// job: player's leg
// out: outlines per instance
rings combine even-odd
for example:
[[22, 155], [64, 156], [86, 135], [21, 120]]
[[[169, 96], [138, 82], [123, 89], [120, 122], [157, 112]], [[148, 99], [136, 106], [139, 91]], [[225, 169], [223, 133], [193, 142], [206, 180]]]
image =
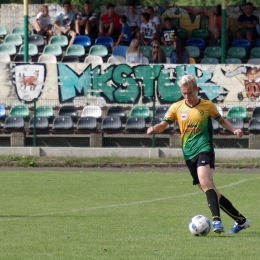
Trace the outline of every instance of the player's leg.
[[[199, 182], [199, 186], [205, 194], [207, 199], [208, 205], [212, 215], [212, 222], [213, 230], [215, 233], [219, 233], [224, 232], [224, 228], [221, 221], [220, 212], [219, 197], [221, 196], [217, 189], [216, 189], [215, 185], [213, 181], [213, 176], [214, 168], [211, 168], [210, 164], [205, 164], [207, 165], [199, 166], [197, 170]], [[207, 159], [203, 157], [203, 162], [207, 163]]]

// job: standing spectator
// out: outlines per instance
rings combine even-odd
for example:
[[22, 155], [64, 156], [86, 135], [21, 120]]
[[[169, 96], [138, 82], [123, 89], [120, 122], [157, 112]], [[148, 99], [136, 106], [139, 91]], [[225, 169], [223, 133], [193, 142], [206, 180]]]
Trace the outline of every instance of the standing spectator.
[[131, 32], [134, 37], [137, 32], [138, 32], [140, 25], [140, 15], [136, 14], [135, 10], [135, 6], [130, 4], [128, 7], [128, 12], [125, 13], [125, 14], [127, 18], [127, 22], [131, 29]]
[[162, 50], [160, 46], [160, 45], [159, 41], [155, 40], [154, 40], [152, 44], [152, 49], [149, 54], [149, 63], [153, 64], [154, 63], [163, 64], [161, 63], [166, 63], [166, 58], [165, 54]]
[[37, 34], [39, 34], [47, 37], [48, 44], [50, 41], [50, 39], [53, 35], [52, 27], [49, 14], [48, 13], [48, 6], [47, 8], [44, 4], [41, 8], [41, 11], [37, 14], [36, 19], [34, 23], [34, 30], [36, 30]]
[[142, 43], [144, 45], [150, 45], [156, 38], [156, 29], [152, 23], [150, 21], [149, 23], [150, 15], [147, 13], [142, 13], [141, 16], [141, 22], [140, 29], [137, 35], [139, 39]]
[[140, 45], [139, 40], [135, 38], [131, 41], [131, 42], [129, 47], [126, 53], [126, 61], [127, 63], [131, 63], [142, 64], [143, 62], [143, 57], [142, 52], [139, 47]]
[[75, 23], [75, 14], [72, 10], [72, 7], [70, 2], [69, 1], [65, 1], [63, 4], [64, 11], [59, 13], [56, 17], [56, 19], [54, 25], [54, 26], [57, 30], [57, 34], [60, 35], [66, 35], [70, 38], [69, 43], [69, 45], [72, 45], [75, 37], [76, 36], [76, 32], [73, 30]]
[[187, 50], [185, 48], [185, 44], [180, 40], [176, 40], [175, 42], [174, 40], [173, 46], [174, 50], [171, 54], [170, 59], [170, 63], [173, 64], [189, 64], [189, 54]]
[[171, 46], [176, 39], [177, 41], [178, 35], [178, 31], [176, 27], [172, 25], [172, 22], [170, 17], [166, 17], [164, 20], [165, 26], [161, 31], [161, 42], [166, 46]]
[[99, 28], [99, 36], [114, 36], [118, 37], [121, 28], [120, 21], [119, 21], [120, 19], [119, 15], [117, 15], [114, 11], [114, 9], [115, 5], [111, 3], [108, 3], [106, 7], [107, 11], [107, 13], [102, 16], [101, 16]]
[[160, 37], [160, 19], [156, 16], [155, 16], [154, 12], [154, 8], [151, 6], [150, 5], [147, 9], [147, 13], [148, 12], [150, 16], [150, 20], [149, 20], [153, 25], [154, 27], [155, 25], [156, 31], [156, 37], [159, 41]]
[[255, 40], [256, 34], [256, 25], [257, 25], [259, 21], [258, 17], [257, 17], [252, 14], [254, 9], [253, 6], [253, 4], [249, 2], [246, 3], [246, 4], [242, 9], [243, 14], [239, 16], [238, 21], [238, 26], [239, 30], [237, 32], [237, 38], [242, 38], [246, 37], [251, 43], [251, 45], [252, 45], [254, 38]]
[[97, 29], [97, 22], [96, 24], [97, 19], [97, 15], [91, 11], [91, 2], [87, 0], [84, 4], [84, 12], [82, 13], [77, 14], [77, 18], [75, 21], [75, 25], [76, 33], [80, 35], [84, 34], [87, 35], [93, 35], [96, 33]]
[[127, 19], [125, 15], [121, 15], [123, 16], [120, 16], [120, 23], [122, 26], [121, 33], [117, 41], [114, 46], [120, 45], [124, 45], [129, 46], [132, 39], [132, 36], [130, 27], [127, 23]]

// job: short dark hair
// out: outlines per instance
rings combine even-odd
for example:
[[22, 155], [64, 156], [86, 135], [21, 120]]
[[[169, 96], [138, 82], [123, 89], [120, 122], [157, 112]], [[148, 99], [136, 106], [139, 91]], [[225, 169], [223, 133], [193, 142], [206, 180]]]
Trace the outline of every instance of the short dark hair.
[[141, 13], [141, 17], [142, 15], [146, 21], [149, 21], [150, 20], [150, 16], [149, 13]]
[[108, 3], [106, 6], [106, 8], [107, 10], [111, 8], [114, 8], [116, 6], [112, 3]]
[[171, 21], [171, 18], [169, 17], [165, 17], [164, 22], [169, 21]]
[[69, 1], [64, 1], [63, 3], [63, 7], [65, 5], [71, 5], [71, 2]]
[[151, 9], [150, 10], [154, 11], [154, 8], [152, 6], [148, 6], [147, 9], [147, 10]]
[[84, 3], [84, 4], [91, 5], [91, 2], [88, 0], [86, 0]]
[[124, 22], [124, 25], [127, 21], [127, 19], [126, 15], [121, 15], [120, 18], [123, 24]]

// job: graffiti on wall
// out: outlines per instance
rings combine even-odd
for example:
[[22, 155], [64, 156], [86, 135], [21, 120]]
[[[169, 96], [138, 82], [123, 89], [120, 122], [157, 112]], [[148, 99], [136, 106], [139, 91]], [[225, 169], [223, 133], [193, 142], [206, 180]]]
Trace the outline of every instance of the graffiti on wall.
[[198, 95], [202, 98], [211, 100], [215, 103], [232, 102], [244, 101], [245, 102], [254, 102], [259, 101], [260, 91], [260, 68], [255, 65], [203, 65], [199, 64], [185, 65], [174, 65], [170, 64], [158, 65], [153, 65], [107, 64], [97, 65], [80, 63], [74, 64], [41, 64], [37, 63], [17, 64], [12, 63], [8, 64], [0, 64], [0, 71], [1, 69], [0, 80], [1, 86], [0, 90], [1, 98], [15, 98], [22, 102], [30, 103], [35, 99], [43, 100], [48, 99], [58, 99], [60, 103], [71, 102], [76, 98], [81, 97], [103, 98], [105, 102], [109, 104], [114, 103], [128, 104], [143, 103], [149, 102], [153, 99], [157, 100], [160, 104], [176, 102], [182, 98], [178, 83], [178, 79], [185, 74], [195, 75], [199, 89]]

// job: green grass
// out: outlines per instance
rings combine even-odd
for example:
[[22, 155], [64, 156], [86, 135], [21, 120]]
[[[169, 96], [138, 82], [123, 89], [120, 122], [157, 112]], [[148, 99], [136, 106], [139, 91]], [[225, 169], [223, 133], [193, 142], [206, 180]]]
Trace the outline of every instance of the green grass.
[[[191, 217], [197, 214], [203, 214], [211, 218], [203, 192], [191, 185], [191, 179], [188, 173], [162, 173], [80, 172], [31, 171], [1, 171], [0, 176], [1, 189], [0, 238], [1, 251], [0, 259], [38, 259], [95, 259], [99, 260], [106, 259], [148, 260], [191, 259], [195, 260], [208, 259], [225, 259], [244, 260], [258, 259], [260, 252], [259, 246], [260, 224], [259, 220], [260, 210], [258, 206], [260, 198], [260, 176], [256, 174], [215, 174], [215, 181], [221, 192], [231, 199], [241, 212], [250, 218], [252, 224], [250, 228], [232, 236], [228, 235], [217, 235], [212, 232], [206, 237], [193, 237], [188, 230], [188, 224]], [[222, 218], [226, 229], [230, 228], [234, 221], [223, 214]]]

